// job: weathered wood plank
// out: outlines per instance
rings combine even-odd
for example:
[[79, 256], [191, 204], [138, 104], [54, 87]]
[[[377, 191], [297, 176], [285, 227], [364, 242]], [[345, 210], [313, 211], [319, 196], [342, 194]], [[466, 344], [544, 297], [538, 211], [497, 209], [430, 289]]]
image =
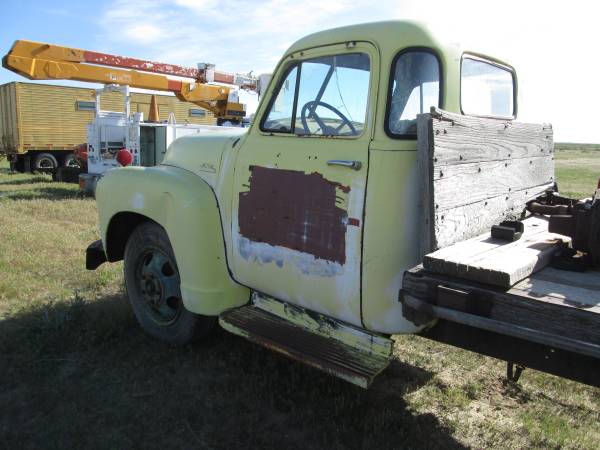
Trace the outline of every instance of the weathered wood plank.
[[524, 158], [515, 160], [495, 161], [444, 166], [433, 173], [436, 211], [442, 211], [485, 200], [515, 191], [525, 190], [539, 186], [551, 185], [554, 181], [554, 167], [551, 156], [546, 157]]
[[595, 298], [589, 300], [594, 302], [592, 304], [600, 303], [600, 272], [596, 269], [583, 272], [575, 272], [562, 270], [549, 267], [532, 276], [537, 280], [551, 281], [562, 285], [569, 286], [581, 287], [586, 289], [598, 291]]
[[504, 120], [475, 118], [446, 112], [433, 107], [431, 113], [418, 116], [418, 136], [419, 170], [422, 191], [421, 208], [422, 229], [421, 234], [422, 255], [453, 243], [479, 235], [502, 220], [520, 217], [528, 201], [540, 195], [554, 184], [553, 137], [551, 125], [542, 124], [530, 124]]
[[568, 239], [547, 231], [548, 225], [546, 217], [541, 216], [528, 218], [524, 221], [525, 227], [523, 236], [517, 241], [508, 243], [504, 241], [491, 238], [490, 233], [486, 233], [475, 238], [457, 243], [425, 256], [423, 262], [423, 266], [427, 271], [507, 288], [513, 285], [548, 265], [558, 249], [561, 242]]
[[600, 313], [600, 271], [590, 270], [581, 273], [561, 270], [550, 267], [546, 267], [542, 270], [523, 280], [511, 288], [511, 292], [534, 299], [577, 308], [585, 308], [586, 310]]
[[531, 299], [548, 303], [579, 308], [592, 312], [600, 314], [600, 291], [584, 287], [574, 286], [556, 282], [535, 278], [538, 274], [550, 268], [547, 268], [522, 281], [509, 290], [510, 293], [527, 297]]
[[432, 122], [424, 117], [418, 119], [417, 123], [418, 147], [418, 171], [420, 175], [419, 179], [421, 192], [419, 207], [422, 223], [420, 228], [419, 251], [419, 256], [422, 257], [431, 251], [435, 248], [433, 206], [431, 199], [433, 194], [433, 177], [429, 176], [433, 171], [433, 161], [430, 157], [431, 147], [433, 143], [432, 128]]
[[435, 136], [437, 151], [434, 163], [435, 167], [453, 164], [486, 161], [501, 161], [509, 159], [515, 159], [553, 155], [553, 132], [551, 124], [534, 124], [495, 119], [485, 119], [466, 116], [450, 113], [436, 108], [432, 108], [430, 115], [437, 120], [432, 121], [432, 132]]
[[511, 248], [521, 244], [523, 239], [537, 238], [541, 234], [547, 233], [548, 229], [548, 221], [542, 216], [532, 216], [523, 221], [524, 229], [522, 238], [518, 241], [512, 242], [508, 242], [492, 238], [489, 233], [482, 234], [476, 237], [438, 250], [426, 256], [429, 258], [433, 256], [438, 259], [451, 260], [460, 260], [466, 257], [474, 257], [480, 255], [484, 255], [491, 250], [497, 249], [502, 244], [506, 248]]
[[545, 185], [520, 191], [513, 191], [506, 195], [503, 195], [443, 211], [436, 213], [431, 221], [432, 250], [445, 247], [457, 242], [474, 237], [491, 228], [492, 225], [500, 223], [502, 220], [517, 219], [521, 218], [526, 202], [544, 193], [547, 189], [551, 188], [552, 184]]

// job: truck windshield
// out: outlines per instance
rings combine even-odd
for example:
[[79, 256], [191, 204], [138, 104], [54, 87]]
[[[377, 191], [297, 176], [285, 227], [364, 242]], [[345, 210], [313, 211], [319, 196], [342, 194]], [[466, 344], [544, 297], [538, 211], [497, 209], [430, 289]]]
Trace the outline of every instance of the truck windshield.
[[504, 67], [485, 61], [464, 56], [461, 68], [461, 107], [464, 114], [501, 117], [512, 117], [514, 113], [514, 81], [512, 71]]
[[388, 104], [388, 118], [386, 122], [386, 131], [391, 137], [408, 138], [416, 138], [417, 128], [417, 115], [429, 111], [431, 106], [439, 106], [440, 96], [440, 67], [437, 57], [428, 50], [403, 50], [396, 58], [393, 64]]
[[364, 128], [368, 101], [370, 70], [370, 63], [368, 55], [361, 53], [348, 54], [322, 57], [305, 60], [289, 69], [281, 84], [277, 95], [269, 108], [261, 127], [263, 131], [294, 133], [298, 135], [354, 136], [361, 135]]

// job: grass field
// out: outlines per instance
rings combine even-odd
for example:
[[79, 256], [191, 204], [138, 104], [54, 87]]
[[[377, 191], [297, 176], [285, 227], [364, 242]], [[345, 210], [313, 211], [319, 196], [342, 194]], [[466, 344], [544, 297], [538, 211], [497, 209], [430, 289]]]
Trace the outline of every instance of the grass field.
[[[600, 448], [600, 390], [527, 369], [518, 385], [504, 381], [505, 363], [412, 336], [396, 337], [395, 361], [368, 392], [296, 363], [220, 331], [206, 341], [186, 348], [170, 348], [144, 335], [138, 327], [123, 292], [122, 264], [108, 264], [93, 272], [84, 271], [84, 248], [97, 237], [95, 201], [78, 195], [76, 186], [52, 182], [45, 176], [10, 174], [5, 163], [0, 164], [0, 448], [378, 448]], [[590, 195], [600, 174], [600, 152], [589, 150], [557, 151], [558, 183], [564, 193], [580, 196]]]
[[600, 150], [566, 150], [556, 152], [557, 175], [557, 179], [561, 193], [568, 196], [591, 196], [600, 176]]

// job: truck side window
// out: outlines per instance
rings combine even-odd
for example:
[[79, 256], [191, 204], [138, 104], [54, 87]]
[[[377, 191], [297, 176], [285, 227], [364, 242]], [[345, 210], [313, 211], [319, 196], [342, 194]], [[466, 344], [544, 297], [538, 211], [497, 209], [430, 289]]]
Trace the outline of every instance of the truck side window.
[[440, 65], [437, 57], [430, 51], [414, 49], [402, 51], [397, 55], [392, 67], [392, 78], [390, 83], [386, 127], [386, 133], [392, 137], [407, 138], [416, 138], [416, 122], [417, 115], [429, 111], [432, 106], [440, 106]]
[[312, 58], [303, 62], [299, 88], [295, 134], [304, 135], [355, 136], [362, 134], [365, 123], [368, 102], [370, 69], [370, 63], [368, 55], [361, 53]]
[[514, 79], [512, 71], [502, 66], [470, 57], [464, 57], [461, 66], [461, 107], [464, 114], [485, 116], [514, 117]]
[[[365, 125], [369, 94], [370, 62], [368, 55], [361, 53], [319, 57], [303, 61], [288, 73], [280, 87], [277, 96], [270, 106], [261, 127], [263, 131], [294, 133], [298, 135], [355, 136], [361, 135]], [[298, 96], [294, 97], [296, 83]]]
[[268, 114], [261, 127], [262, 131], [268, 131], [288, 133], [292, 133], [292, 120], [298, 70], [298, 65], [291, 67], [280, 86], [277, 96], [271, 104]]

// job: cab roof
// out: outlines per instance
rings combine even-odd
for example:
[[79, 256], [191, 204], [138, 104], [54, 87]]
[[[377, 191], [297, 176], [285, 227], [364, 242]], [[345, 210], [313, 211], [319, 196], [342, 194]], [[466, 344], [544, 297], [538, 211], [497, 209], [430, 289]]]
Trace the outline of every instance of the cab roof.
[[396, 20], [365, 23], [347, 26], [325, 30], [308, 35], [298, 40], [289, 48], [287, 53], [293, 53], [305, 49], [352, 41], [370, 41], [383, 50], [387, 47], [397, 48], [400, 42], [405, 46], [405, 44], [427, 46], [437, 46], [438, 42], [426, 25], [413, 21], [404, 21]]
[[308, 35], [300, 39], [290, 46], [285, 55], [312, 48], [354, 41], [367, 41], [373, 43], [381, 52], [384, 57], [396, 53], [399, 48], [414, 47], [427, 47], [436, 50], [443, 59], [449, 59], [460, 58], [465, 51], [483, 56], [487, 59], [493, 60], [504, 65], [511, 66], [506, 62], [485, 54], [475, 49], [465, 49], [460, 45], [442, 38], [422, 22], [406, 20], [391, 20], [358, 24], [325, 30]]

